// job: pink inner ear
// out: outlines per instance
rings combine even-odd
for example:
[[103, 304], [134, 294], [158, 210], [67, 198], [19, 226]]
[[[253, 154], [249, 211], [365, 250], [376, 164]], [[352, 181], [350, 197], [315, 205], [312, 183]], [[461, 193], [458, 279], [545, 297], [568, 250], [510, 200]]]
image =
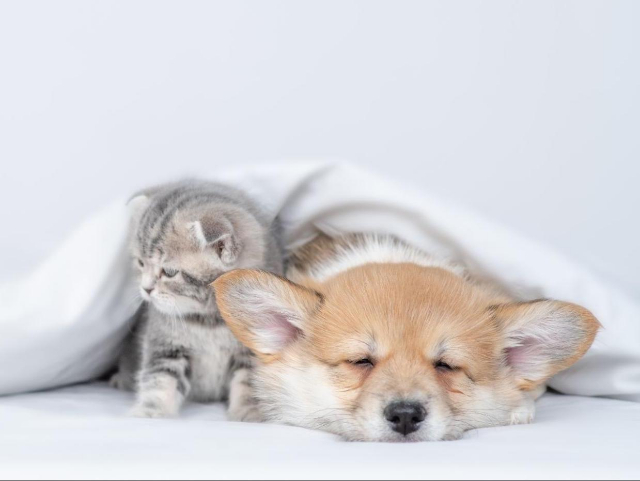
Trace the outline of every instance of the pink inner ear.
[[272, 350], [279, 351], [297, 339], [302, 332], [290, 322], [285, 314], [272, 311], [266, 314], [266, 318], [260, 328], [260, 336], [265, 344]]
[[514, 370], [518, 374], [525, 377], [537, 374], [539, 370], [544, 369], [545, 360], [544, 349], [540, 341], [533, 338], [526, 338], [521, 341], [520, 345], [506, 349], [506, 358], [508, 363]]

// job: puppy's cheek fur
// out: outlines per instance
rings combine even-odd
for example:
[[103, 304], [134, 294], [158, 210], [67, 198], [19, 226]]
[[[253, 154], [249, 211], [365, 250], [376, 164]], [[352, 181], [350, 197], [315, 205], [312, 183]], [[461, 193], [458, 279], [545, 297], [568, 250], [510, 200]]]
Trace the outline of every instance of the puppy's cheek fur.
[[455, 431], [457, 434], [458, 425], [454, 423], [454, 419], [452, 410], [450, 406], [443, 397], [435, 396], [429, 401], [428, 408], [428, 415], [422, 430], [419, 433], [424, 437], [420, 440], [431, 441], [438, 441], [446, 439]]
[[452, 432], [458, 429], [468, 430], [477, 428], [492, 427], [530, 422], [533, 416], [533, 399], [525, 393], [521, 391], [509, 380], [502, 380], [490, 385], [477, 385], [469, 392], [468, 396], [456, 394], [452, 395], [452, 404], [454, 411], [452, 426]]
[[271, 362], [257, 367], [254, 388], [256, 396], [260, 401], [265, 418], [270, 422], [294, 425], [311, 429], [318, 429], [348, 437], [356, 432], [349, 406], [349, 402], [340, 397], [333, 384], [331, 368], [321, 363], [302, 361], [303, 357], [294, 352], [287, 355], [284, 359]]
[[384, 439], [393, 434], [382, 414], [384, 409], [384, 403], [381, 397], [365, 393], [358, 401], [358, 405], [354, 411], [354, 420], [359, 429], [359, 435], [363, 441], [372, 441]]

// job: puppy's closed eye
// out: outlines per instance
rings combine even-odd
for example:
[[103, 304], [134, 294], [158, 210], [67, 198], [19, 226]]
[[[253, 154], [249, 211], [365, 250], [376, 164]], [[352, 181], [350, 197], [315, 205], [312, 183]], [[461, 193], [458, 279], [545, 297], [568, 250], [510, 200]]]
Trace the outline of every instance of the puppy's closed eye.
[[368, 369], [375, 367], [375, 363], [369, 358], [364, 358], [353, 361], [347, 361], [354, 366], [355, 366]]
[[457, 370], [457, 368], [452, 366], [452, 365], [442, 360], [440, 360], [434, 363], [434, 367], [438, 370], [442, 372], [451, 372]]

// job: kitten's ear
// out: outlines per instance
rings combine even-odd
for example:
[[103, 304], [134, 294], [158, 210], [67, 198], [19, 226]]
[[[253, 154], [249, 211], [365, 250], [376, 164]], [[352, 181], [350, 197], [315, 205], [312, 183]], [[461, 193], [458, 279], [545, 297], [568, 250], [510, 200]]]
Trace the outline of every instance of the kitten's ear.
[[533, 389], [559, 372], [571, 366], [583, 356], [592, 344], [600, 325], [591, 312], [578, 305], [558, 301], [543, 300], [531, 302], [505, 304], [491, 307], [505, 335], [505, 360], [511, 368], [521, 389], [526, 390]]
[[268, 361], [275, 357], [302, 335], [307, 328], [308, 320], [322, 303], [322, 296], [316, 292], [264, 271], [250, 270], [235, 270], [220, 277], [212, 284], [215, 290], [217, 304], [222, 316], [236, 337], [263, 360]]
[[134, 224], [138, 223], [144, 212], [148, 207], [150, 203], [150, 199], [147, 195], [141, 194], [142, 195], [137, 195], [130, 199], [127, 203], [127, 207], [129, 211], [131, 220]]
[[198, 244], [201, 249], [212, 249], [220, 258], [224, 264], [231, 264], [236, 261], [241, 249], [241, 245], [237, 241], [232, 224], [228, 220], [223, 218], [215, 219], [205, 217], [197, 221], [191, 222], [187, 224], [188, 229], [194, 241]]

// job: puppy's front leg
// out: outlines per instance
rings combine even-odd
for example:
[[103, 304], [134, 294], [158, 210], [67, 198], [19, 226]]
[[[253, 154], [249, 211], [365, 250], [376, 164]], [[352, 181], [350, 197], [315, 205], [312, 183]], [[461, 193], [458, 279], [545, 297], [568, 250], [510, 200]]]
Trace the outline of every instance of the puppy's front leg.
[[514, 425], [517, 424], [528, 424], [534, 421], [536, 408], [535, 403], [546, 391], [546, 385], [543, 384], [528, 392], [524, 393], [523, 398], [523, 403], [511, 413], [510, 424]]
[[191, 387], [190, 381], [191, 371], [190, 359], [185, 348], [173, 346], [159, 349], [149, 345], [143, 356], [143, 366], [138, 377], [138, 384], [137, 401], [131, 413], [135, 417], [154, 418], [170, 417], [177, 415], [184, 401], [188, 397]]

